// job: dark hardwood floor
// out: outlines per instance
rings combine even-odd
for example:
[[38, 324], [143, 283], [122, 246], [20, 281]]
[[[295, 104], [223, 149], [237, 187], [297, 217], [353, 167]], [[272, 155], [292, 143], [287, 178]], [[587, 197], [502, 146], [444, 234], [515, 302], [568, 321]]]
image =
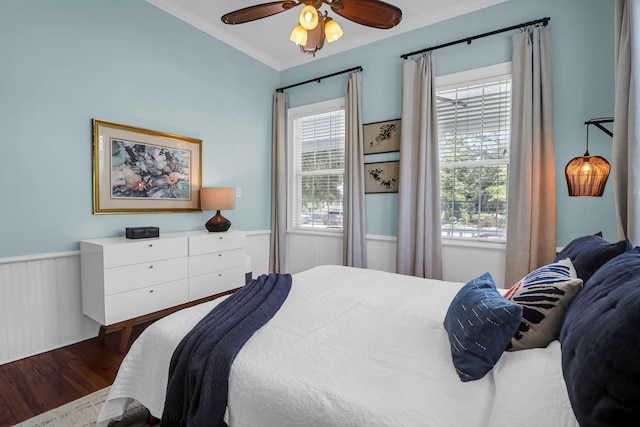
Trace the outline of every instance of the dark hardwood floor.
[[[0, 427], [8, 427], [108, 386], [112, 384], [125, 353], [119, 353], [120, 330], [106, 334], [104, 342], [95, 338], [10, 363], [0, 365]], [[147, 322], [134, 327], [132, 341], [151, 323]]]

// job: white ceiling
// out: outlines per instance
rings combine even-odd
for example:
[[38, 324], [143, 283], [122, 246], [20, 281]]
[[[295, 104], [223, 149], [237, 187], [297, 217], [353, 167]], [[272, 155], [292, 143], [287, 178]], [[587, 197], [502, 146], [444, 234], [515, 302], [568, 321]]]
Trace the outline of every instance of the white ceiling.
[[[221, 22], [222, 15], [239, 9], [274, 0], [145, 0], [153, 5], [224, 42], [271, 67], [279, 71], [312, 61], [314, 56], [302, 53], [296, 45], [289, 41], [290, 32], [297, 22], [299, 8], [287, 11], [259, 20], [237, 25], [228, 25]], [[325, 43], [324, 47], [316, 53], [316, 58], [321, 58], [351, 49], [395, 35], [422, 27], [509, 0], [386, 0], [403, 11], [402, 21], [395, 28], [384, 30], [371, 28], [354, 23], [333, 13], [326, 4], [320, 10], [326, 10], [343, 28], [344, 36], [333, 44]]]

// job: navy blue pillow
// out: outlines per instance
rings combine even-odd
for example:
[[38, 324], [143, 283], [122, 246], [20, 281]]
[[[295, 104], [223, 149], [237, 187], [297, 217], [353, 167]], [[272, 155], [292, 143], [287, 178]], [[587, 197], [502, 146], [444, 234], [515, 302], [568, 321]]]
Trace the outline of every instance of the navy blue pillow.
[[578, 294], [569, 308], [560, 334], [563, 372], [572, 407], [581, 427], [637, 426], [640, 418], [640, 254], [634, 251], [616, 257], [600, 268]]
[[449, 307], [444, 320], [444, 326], [447, 331], [450, 343], [453, 363], [461, 381], [465, 382], [480, 379], [491, 369], [499, 359], [517, 330], [522, 318], [522, 306], [511, 302], [498, 292], [492, 277], [488, 272], [464, 285], [453, 299]]
[[632, 249], [632, 243], [628, 238], [612, 243], [603, 238], [601, 232], [595, 234], [576, 238], [564, 247], [554, 260], [556, 262], [567, 258], [571, 259], [577, 274], [578, 278], [582, 279], [585, 284], [598, 269], [608, 261], [613, 258]]

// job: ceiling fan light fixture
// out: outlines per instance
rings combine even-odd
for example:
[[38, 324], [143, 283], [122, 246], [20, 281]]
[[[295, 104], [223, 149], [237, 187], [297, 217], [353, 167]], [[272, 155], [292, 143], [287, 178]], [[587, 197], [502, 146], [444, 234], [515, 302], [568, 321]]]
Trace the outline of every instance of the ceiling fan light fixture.
[[308, 36], [307, 34], [307, 30], [305, 29], [300, 25], [296, 25], [292, 31], [290, 36], [290, 40], [296, 44], [302, 46], [306, 45]]
[[325, 34], [326, 38], [329, 43], [336, 41], [342, 37], [344, 33], [342, 29], [338, 23], [331, 18], [327, 17], [325, 23]]
[[275, 15], [302, 6], [298, 19], [298, 25], [291, 31], [290, 40], [296, 44], [303, 53], [314, 55], [323, 47], [325, 42], [333, 42], [341, 38], [344, 34], [340, 25], [331, 19], [326, 11], [320, 11], [324, 4], [341, 17], [358, 24], [378, 29], [389, 29], [399, 24], [402, 18], [402, 11], [398, 8], [381, 0], [278, 0], [242, 8], [226, 14], [221, 17], [222, 23], [235, 25], [250, 22]]
[[318, 24], [319, 18], [317, 9], [311, 5], [306, 5], [301, 11], [299, 17], [299, 22], [302, 27], [307, 30], [311, 30], [315, 28]]

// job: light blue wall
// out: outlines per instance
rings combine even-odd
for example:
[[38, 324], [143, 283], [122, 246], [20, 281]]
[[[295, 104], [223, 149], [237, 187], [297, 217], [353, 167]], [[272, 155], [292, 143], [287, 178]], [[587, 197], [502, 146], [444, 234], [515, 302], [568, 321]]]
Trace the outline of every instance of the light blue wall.
[[[367, 123], [400, 117], [401, 107], [401, 54], [545, 17], [551, 17], [554, 84], [554, 107], [556, 152], [558, 245], [563, 245], [580, 235], [603, 231], [605, 238], [617, 240], [612, 188], [609, 183], [602, 198], [577, 198], [568, 196], [563, 168], [571, 158], [584, 154], [585, 148], [585, 120], [613, 115], [614, 101], [614, 2], [598, 0], [511, 0], [496, 6], [407, 33], [352, 51], [322, 59], [322, 50], [317, 55], [318, 61], [281, 72], [282, 86], [359, 65], [363, 66], [362, 85], [363, 122]], [[435, 51], [436, 73], [441, 75], [508, 61], [511, 57], [511, 32]], [[366, 195], [367, 234], [395, 235], [397, 223], [397, 194]], [[344, 96], [347, 76], [340, 76], [288, 90], [290, 105], [294, 106]], [[611, 159], [611, 137], [592, 127], [590, 131], [590, 153]], [[366, 157], [365, 162], [399, 158], [386, 154]]]
[[78, 249], [80, 239], [123, 235], [126, 226], [158, 226], [162, 232], [200, 229], [213, 212], [178, 214], [92, 215], [92, 138], [91, 119], [96, 118], [195, 138], [203, 140], [203, 182], [205, 186], [242, 187], [242, 198], [237, 199], [237, 210], [224, 212], [236, 229], [269, 229], [271, 118], [272, 92], [279, 82], [279, 73], [142, 0], [0, 0], [0, 257], [73, 250]]
[[[602, 198], [568, 198], [563, 173], [565, 162], [584, 152], [584, 120], [614, 114], [613, 2], [598, 0], [515, 0], [324, 59], [320, 51], [315, 62], [279, 73], [141, 0], [0, 0], [0, 257], [75, 250], [80, 239], [122, 235], [126, 226], [158, 225], [162, 232], [200, 229], [212, 213], [128, 215], [92, 215], [91, 118], [95, 118], [203, 139], [203, 185], [242, 187], [236, 210], [225, 212], [235, 228], [249, 230], [269, 229], [271, 119], [272, 89], [358, 65], [363, 65], [363, 118], [366, 123], [400, 117], [401, 54], [421, 48], [543, 17], [552, 17], [556, 154], [558, 193], [558, 245], [563, 245], [576, 236], [601, 230], [609, 240], [617, 238], [611, 184]], [[510, 34], [502, 34], [436, 52], [436, 71], [440, 75], [505, 61], [510, 59]], [[367, 233], [395, 236], [397, 220], [396, 195], [367, 195]], [[288, 90], [292, 106], [343, 96], [346, 78], [342, 76]], [[611, 139], [600, 131], [591, 130], [590, 152], [610, 158]], [[368, 156], [366, 162], [392, 158], [394, 154]]]

